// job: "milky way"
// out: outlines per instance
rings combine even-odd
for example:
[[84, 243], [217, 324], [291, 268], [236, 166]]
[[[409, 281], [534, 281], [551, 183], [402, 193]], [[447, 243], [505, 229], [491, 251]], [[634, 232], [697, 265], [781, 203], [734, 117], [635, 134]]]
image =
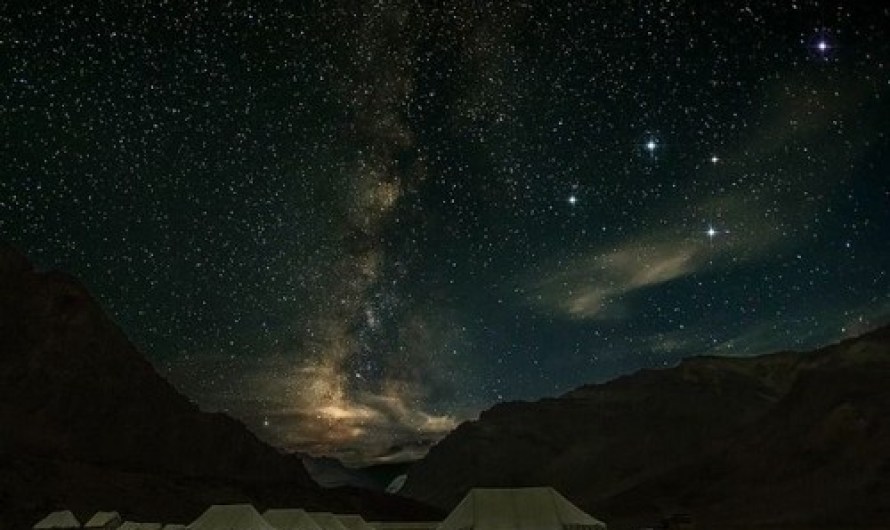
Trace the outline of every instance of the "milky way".
[[890, 319], [890, 139], [890, 9], [851, 2], [511, 2], [378, 2], [131, 3], [99, 7], [86, 3], [0, 7], [2, 150], [0, 154], [0, 232], [44, 268], [60, 268], [80, 277], [160, 372], [205, 409], [228, 411], [283, 449], [335, 455], [352, 464], [414, 459], [464, 419], [501, 400], [542, 398], [642, 368], [669, 366], [692, 354], [751, 355], [786, 348], [807, 348], [857, 333]]

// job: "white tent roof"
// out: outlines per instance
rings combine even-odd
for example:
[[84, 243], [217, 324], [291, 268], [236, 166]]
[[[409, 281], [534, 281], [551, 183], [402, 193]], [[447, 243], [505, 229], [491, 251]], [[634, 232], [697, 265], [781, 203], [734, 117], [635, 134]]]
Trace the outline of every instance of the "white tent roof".
[[99, 528], [104, 527], [110, 524], [114, 525], [119, 524], [121, 519], [117, 511], [100, 511], [95, 514], [84, 524], [84, 528]]
[[308, 515], [320, 526], [322, 530], [348, 530], [337, 517], [330, 513], [324, 512], [315, 512]]
[[473, 489], [438, 527], [440, 530], [606, 530], [605, 524], [579, 509], [552, 488], [546, 487], [532, 488], [502, 489]]
[[256, 510], [251, 504], [238, 504], [236, 505], [213, 505], [187, 527], [188, 530], [275, 530]]
[[61, 528], [79, 528], [82, 526], [71, 511], [66, 510], [64, 511], [60, 511], [52, 512], [33, 526], [34, 530]]
[[323, 530], [310, 516], [304, 509], [271, 509], [264, 512], [263, 516], [266, 521], [277, 530]]
[[376, 530], [368, 524], [360, 515], [351, 515], [336, 515], [337, 519], [349, 530]]

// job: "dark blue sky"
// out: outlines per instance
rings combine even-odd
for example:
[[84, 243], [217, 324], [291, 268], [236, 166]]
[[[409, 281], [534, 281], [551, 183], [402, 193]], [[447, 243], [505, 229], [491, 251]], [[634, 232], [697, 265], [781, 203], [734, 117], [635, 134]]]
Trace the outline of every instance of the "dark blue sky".
[[787, 348], [804, 349], [861, 332], [890, 318], [890, 139], [890, 10], [857, 2], [409, 2], [390, 2], [73, 3], [69, 6], [7, 5], [0, 9], [0, 135], [0, 232], [43, 267], [63, 269], [81, 277], [157, 369], [205, 408], [232, 412], [272, 443], [362, 462], [415, 457], [461, 420], [500, 400], [538, 398], [645, 367], [662, 367], [697, 354], [749, 355]]

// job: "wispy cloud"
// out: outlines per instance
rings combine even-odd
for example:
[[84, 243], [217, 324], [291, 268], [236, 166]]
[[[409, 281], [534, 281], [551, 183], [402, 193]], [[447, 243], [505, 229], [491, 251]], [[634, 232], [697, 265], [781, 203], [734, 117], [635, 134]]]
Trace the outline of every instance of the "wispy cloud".
[[450, 374], [457, 368], [455, 352], [466, 347], [466, 338], [460, 326], [455, 327], [443, 308], [418, 308], [397, 327], [398, 343], [373, 361], [378, 373], [369, 378], [356, 369], [355, 356], [361, 345], [346, 323], [333, 319], [317, 324], [326, 326], [316, 334], [318, 341], [303, 346], [319, 353], [304, 360], [292, 352], [262, 357], [262, 363], [252, 367], [244, 385], [245, 395], [265, 397], [263, 403], [232, 404], [232, 411], [244, 419], [264, 438], [284, 449], [337, 457], [346, 463], [355, 465], [385, 462], [414, 460], [423, 456], [430, 446], [456, 427], [462, 417], [437, 412], [428, 404], [442, 402], [442, 397], [454, 394], [456, 383]]
[[[771, 254], [778, 244], [787, 239], [786, 233], [766, 216], [752, 216], [749, 198], [744, 193], [736, 193], [692, 205], [675, 215], [678, 220], [671, 227], [646, 235], [631, 237], [618, 244], [592, 248], [585, 256], [544, 267], [548, 272], [531, 280], [528, 300], [538, 308], [574, 319], [606, 319], [626, 316], [626, 295], [711, 269], [734, 266], [744, 261], [755, 260]], [[700, 222], [691, 227], [679, 219], [707, 217], [701, 212], [707, 212], [721, 223], [715, 234], [709, 236]]]
[[[335, 390], [333, 396], [304, 398], [293, 392], [285, 394], [297, 398], [291, 402], [284, 402], [269, 415], [266, 428], [279, 445], [287, 449], [318, 455], [336, 456], [349, 465], [412, 460], [423, 456], [430, 445], [440, 439], [457, 426], [457, 419], [448, 415], [437, 415], [426, 412], [412, 399], [410, 391], [393, 383], [378, 392], [369, 391], [344, 395]], [[278, 383], [285, 386], [301, 379], [312, 380], [317, 375], [303, 374], [297, 378], [284, 377]]]
[[[336, 457], [351, 465], [418, 460], [433, 445], [477, 411], [463, 409], [442, 413], [459, 389], [477, 386], [476, 377], [462, 364], [468, 360], [458, 354], [469, 349], [469, 337], [452, 313], [434, 303], [426, 307], [417, 306], [397, 327], [398, 343], [373, 361], [379, 373], [372, 378], [365, 377], [355, 369], [355, 353], [361, 346], [347, 323], [332, 318], [316, 324], [316, 342], [303, 342], [303, 348], [316, 354], [306, 358], [304, 352], [287, 347], [252, 357], [248, 353], [230, 359], [211, 352], [186, 355], [160, 367], [175, 384], [206, 409], [225, 412], [243, 421], [260, 437], [284, 450]], [[465, 375], [457, 381], [452, 375], [462, 371]]]
[[630, 292], [669, 281], [687, 275], [702, 266], [704, 249], [699, 245], [685, 242], [678, 245], [673, 243], [648, 243], [641, 241], [633, 241], [614, 250], [598, 253], [576, 261], [537, 282], [532, 291], [533, 302], [554, 309], [572, 318], [587, 319], [614, 316], [620, 298]]

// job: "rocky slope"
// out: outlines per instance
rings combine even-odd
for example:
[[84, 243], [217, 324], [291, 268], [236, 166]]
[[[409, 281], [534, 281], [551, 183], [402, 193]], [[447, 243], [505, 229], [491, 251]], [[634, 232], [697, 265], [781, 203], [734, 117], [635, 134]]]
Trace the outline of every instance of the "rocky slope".
[[0, 520], [16, 525], [57, 506], [85, 512], [101, 508], [119, 509], [125, 516], [148, 520], [188, 521], [212, 502], [250, 500], [261, 505], [303, 506], [336, 511], [361, 511], [371, 518], [428, 518], [439, 514], [416, 503], [353, 489], [324, 490], [311, 480], [298, 457], [285, 455], [259, 440], [238, 421], [225, 415], [204, 413], [161, 378], [76, 280], [60, 272], [37, 273], [24, 256], [9, 246], [0, 245], [0, 515]]
[[634, 528], [675, 512], [691, 512], [703, 527], [772, 527], [777, 528], [881, 526], [890, 516], [890, 326], [855, 339], [809, 353], [788, 352], [754, 358], [695, 358], [671, 369], [640, 372], [605, 384], [584, 387], [556, 399], [499, 405], [482, 414], [478, 421], [465, 423], [431, 450], [427, 457], [412, 467], [401, 493], [449, 510], [473, 486], [552, 485], [581, 506], [612, 524], [609, 528]]

